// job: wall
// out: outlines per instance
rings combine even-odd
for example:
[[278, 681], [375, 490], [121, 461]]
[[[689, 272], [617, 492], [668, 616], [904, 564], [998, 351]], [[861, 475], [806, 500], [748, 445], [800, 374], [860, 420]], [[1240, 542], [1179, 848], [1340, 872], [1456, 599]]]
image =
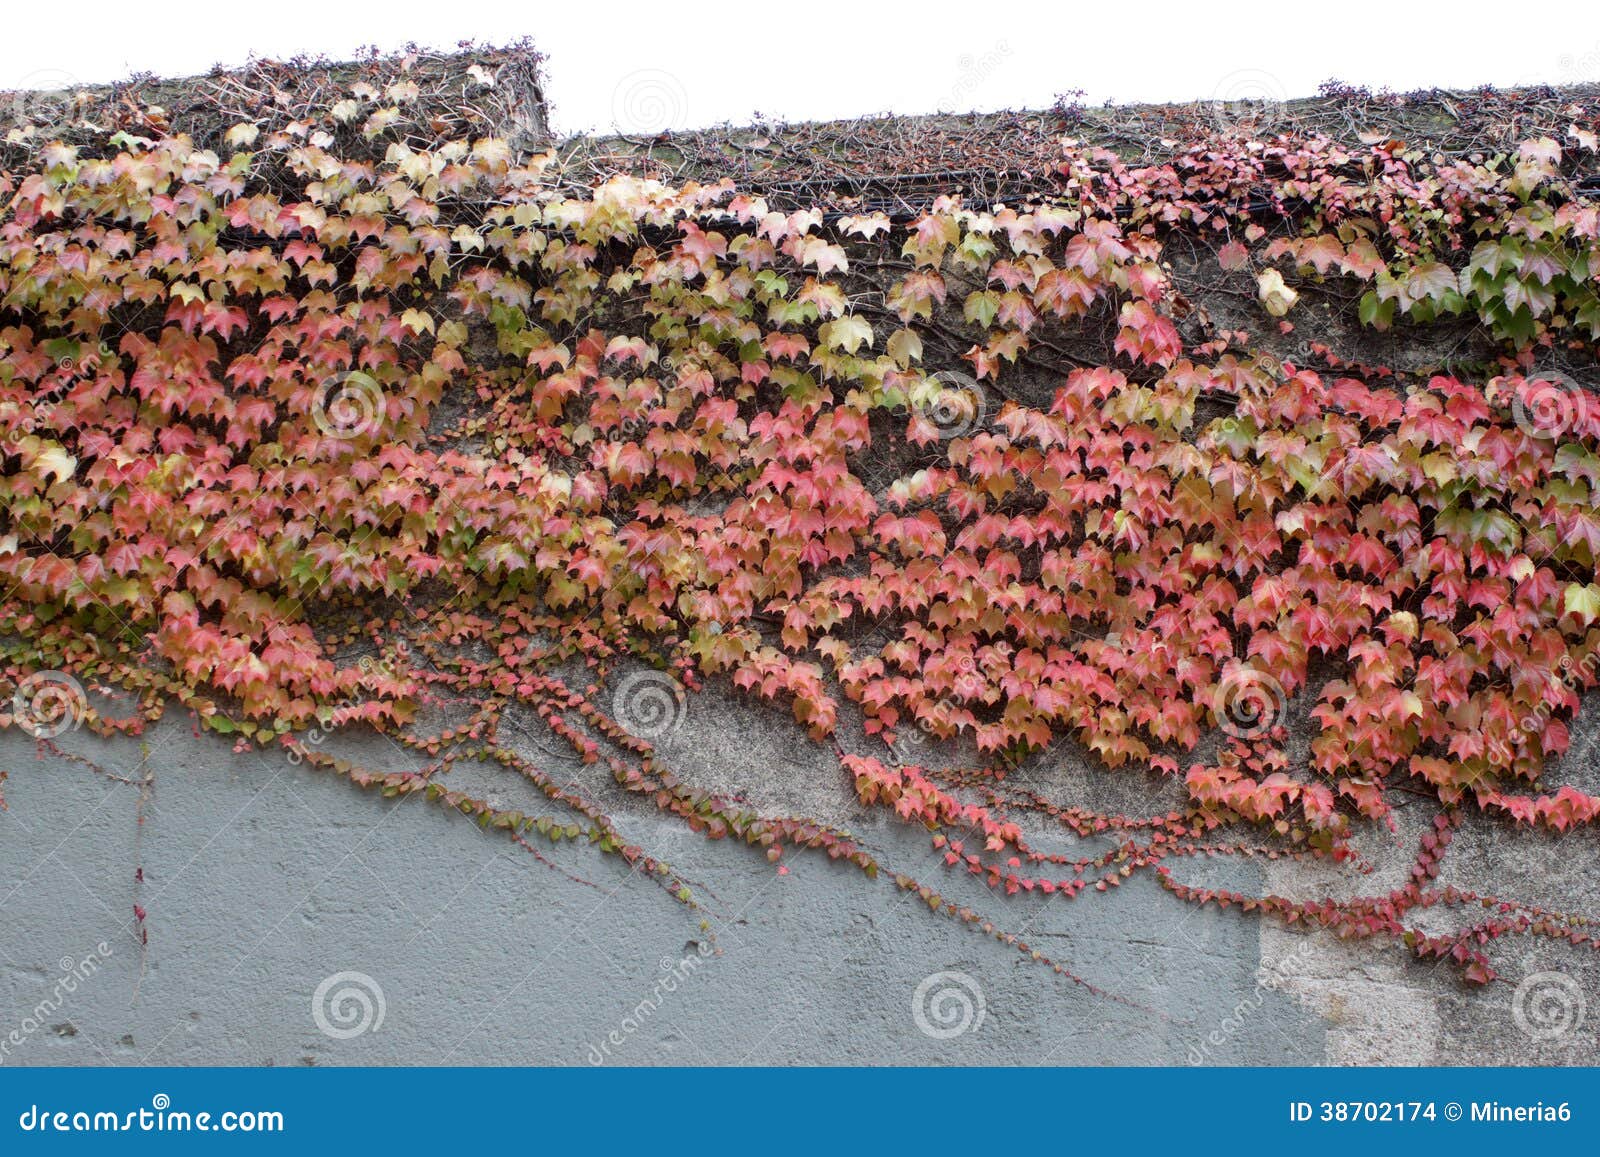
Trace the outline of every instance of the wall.
[[[812, 853], [786, 856], [784, 873], [750, 848], [710, 842], [619, 802], [618, 824], [694, 880], [702, 914], [587, 845], [539, 846], [548, 863], [417, 796], [387, 801], [273, 751], [238, 754], [174, 714], [140, 742], [67, 733], [57, 743], [101, 768], [46, 754], [13, 729], [0, 733], [7, 808], [0, 818], [0, 1061], [6, 1064], [126, 1064], [1277, 1063], [1594, 1063], [1600, 1060], [1597, 955], [1543, 941], [1505, 944], [1495, 955], [1507, 982], [1468, 990], [1450, 967], [1418, 966], [1393, 947], [1339, 943], [1244, 915], [1184, 905], [1145, 877], [1075, 900], [999, 897], [943, 872], [923, 832], [855, 809], [835, 760], [768, 715], [713, 695], [694, 697], [667, 756], [691, 780], [741, 792], [768, 812], [792, 811], [848, 824], [882, 860], [979, 909], [1112, 995], [1098, 996], [956, 921], [932, 915], [917, 898]], [[1598, 912], [1595, 833], [1555, 840], [1473, 821], [1447, 857], [1444, 880]], [[1297, 862], [1186, 863], [1182, 878], [1299, 896], [1351, 886], [1352, 874]], [[1064, 750], [1025, 770], [1058, 798], [1138, 809], [1158, 790], [1140, 777], [1090, 771]], [[1393, 886], [1431, 813], [1419, 798], [1396, 833], [1371, 832], [1365, 892]], [[328, 748], [395, 770], [417, 760], [378, 737], [332, 736]], [[327, 978], [350, 971], [370, 1002], [324, 1000], [320, 1028], [312, 997]], [[462, 766], [452, 777], [515, 807], [519, 785]], [[1546, 970], [1565, 978], [1537, 980], [1513, 1009], [1518, 981]], [[148, 946], [140, 948], [134, 903], [147, 911]]]

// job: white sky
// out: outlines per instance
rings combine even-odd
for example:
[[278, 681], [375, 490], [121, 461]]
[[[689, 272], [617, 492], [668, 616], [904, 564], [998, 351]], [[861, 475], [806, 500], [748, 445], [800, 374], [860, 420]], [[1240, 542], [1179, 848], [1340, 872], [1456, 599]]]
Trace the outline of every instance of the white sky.
[[[528, 34], [549, 58], [547, 91], [559, 133], [616, 127], [635, 132], [746, 122], [757, 112], [785, 120], [829, 119], [888, 111], [905, 114], [1049, 106], [1063, 90], [1086, 89], [1088, 103], [1304, 96], [1329, 77], [1377, 88], [1600, 82], [1600, 3], [1559, 1], [1522, 5], [1365, 2], [1251, 4], [1017, 0], [996, 4], [931, 0], [901, 6], [814, 0], [696, 5], [609, 0], [491, 4], [401, 0], [270, 0], [141, 8], [129, 1], [73, 0], [66, 8], [10, 0], [0, 38], [0, 88], [61, 88], [125, 78], [133, 70], [180, 76], [263, 56], [321, 53], [341, 59], [366, 42], [395, 49], [409, 40], [443, 49], [464, 38], [502, 42]], [[190, 24], [186, 11], [207, 13]]]

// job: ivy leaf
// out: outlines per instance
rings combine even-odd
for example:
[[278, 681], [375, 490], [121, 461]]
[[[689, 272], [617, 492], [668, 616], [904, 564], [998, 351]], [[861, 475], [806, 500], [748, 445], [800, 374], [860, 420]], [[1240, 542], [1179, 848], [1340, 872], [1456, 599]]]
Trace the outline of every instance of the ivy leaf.
[[843, 231], [869, 240], [878, 233], [887, 233], [890, 228], [890, 220], [884, 212], [874, 212], [863, 216], [847, 216], [840, 218], [839, 224]]
[[1000, 295], [993, 290], [975, 292], [967, 296], [963, 308], [963, 316], [969, 322], [984, 328], [992, 326], [999, 310]]
[[841, 317], [819, 327], [818, 334], [826, 346], [852, 355], [863, 345], [871, 347], [873, 340], [872, 326], [864, 319], [854, 314]]
[[848, 271], [849, 264], [843, 248], [820, 238], [812, 238], [805, 241], [802, 246], [801, 258], [804, 264], [815, 266], [819, 274], [825, 274], [835, 271]]
[[1284, 317], [1298, 300], [1299, 294], [1285, 284], [1280, 273], [1274, 269], [1267, 269], [1258, 275], [1258, 298], [1268, 314], [1274, 317]]
[[1582, 625], [1587, 626], [1600, 616], [1600, 586], [1593, 584], [1584, 584], [1572, 583], [1565, 588], [1563, 601], [1564, 613], [1576, 617]]
[[895, 332], [888, 340], [886, 348], [889, 355], [901, 369], [908, 368], [912, 363], [920, 361], [923, 356], [923, 344], [919, 335], [907, 328]]
[[1392, 300], [1382, 300], [1375, 291], [1368, 290], [1360, 299], [1358, 305], [1358, 316], [1361, 322], [1381, 331], [1387, 330], [1392, 324], [1396, 303]]
[[1344, 272], [1364, 280], [1370, 280], [1386, 267], [1375, 246], [1368, 240], [1362, 239], [1351, 243], [1340, 260], [1340, 266]]
[[1346, 257], [1346, 249], [1339, 239], [1331, 234], [1321, 234], [1311, 239], [1301, 247], [1298, 258], [1301, 265], [1309, 265], [1320, 275], [1324, 275], [1332, 268], [1343, 263]]
[[1409, 311], [1417, 302], [1438, 300], [1446, 293], [1457, 289], [1458, 277], [1454, 270], [1442, 262], [1427, 262], [1412, 267], [1400, 280], [1399, 303], [1402, 310]]
[[74, 477], [78, 459], [58, 443], [48, 442], [32, 454], [28, 464], [30, 471], [53, 481], [60, 481]]

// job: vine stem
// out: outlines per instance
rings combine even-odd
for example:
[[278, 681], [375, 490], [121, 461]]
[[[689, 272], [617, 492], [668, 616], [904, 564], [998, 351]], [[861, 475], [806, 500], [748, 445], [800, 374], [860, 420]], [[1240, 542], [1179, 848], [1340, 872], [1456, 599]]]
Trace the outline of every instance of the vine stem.
[[146, 923], [147, 911], [140, 902], [144, 892], [145, 880], [142, 861], [142, 848], [147, 805], [154, 792], [154, 771], [149, 765], [149, 744], [142, 741], [140, 767], [143, 774], [140, 780], [136, 781], [139, 789], [135, 810], [134, 859], [134, 899], [135, 927], [140, 947], [139, 968], [132, 996], [132, 1003], [137, 1004], [147, 967], [148, 955], [148, 928]]

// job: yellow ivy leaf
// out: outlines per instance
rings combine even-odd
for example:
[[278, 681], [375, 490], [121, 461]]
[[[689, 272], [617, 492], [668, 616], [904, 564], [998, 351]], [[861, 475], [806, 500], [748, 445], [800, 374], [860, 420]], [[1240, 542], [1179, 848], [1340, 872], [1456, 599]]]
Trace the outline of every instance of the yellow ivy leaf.
[[915, 361], [920, 361], [923, 355], [923, 346], [920, 336], [910, 329], [902, 329], [891, 335], [887, 343], [887, 352], [901, 368], [905, 368]]
[[1298, 293], [1285, 284], [1280, 273], [1274, 269], [1267, 269], [1258, 276], [1258, 298], [1268, 314], [1274, 317], [1284, 317], [1298, 300]]
[[818, 333], [828, 347], [853, 354], [864, 344], [871, 349], [873, 338], [873, 330], [866, 320], [854, 315], [839, 318], [820, 327]]
[[29, 464], [30, 471], [51, 478], [54, 482], [73, 477], [78, 460], [66, 451], [64, 447], [54, 442], [47, 442], [42, 449], [36, 452]]
[[1455, 464], [1451, 456], [1442, 452], [1427, 455], [1422, 459], [1421, 464], [1424, 472], [1429, 479], [1440, 485], [1447, 485], [1455, 480], [1458, 475]]
[[1600, 585], [1572, 583], [1564, 591], [1564, 613], [1576, 616], [1585, 626], [1593, 622], [1600, 614]]
[[833, 270], [848, 271], [848, 260], [842, 247], [831, 244], [820, 238], [813, 238], [805, 241], [802, 247], [802, 259], [805, 264], [814, 265], [820, 274], [825, 274]]
[[497, 170], [509, 164], [511, 153], [510, 145], [503, 139], [490, 137], [479, 139], [473, 143], [472, 152], [475, 157], [491, 169]]
[[392, 106], [379, 109], [369, 116], [363, 127], [363, 135], [369, 138], [379, 135], [401, 119], [399, 108]]
[[884, 212], [875, 212], [867, 215], [842, 217], [838, 223], [844, 232], [868, 239], [881, 232], [888, 232], [890, 228], [890, 220]]

